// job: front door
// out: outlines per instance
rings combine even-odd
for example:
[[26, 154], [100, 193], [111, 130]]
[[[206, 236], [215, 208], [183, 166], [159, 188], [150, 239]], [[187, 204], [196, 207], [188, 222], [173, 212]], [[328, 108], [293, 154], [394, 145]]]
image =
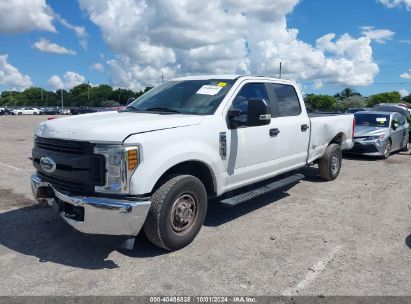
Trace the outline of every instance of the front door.
[[256, 178], [264, 176], [271, 173], [273, 169], [266, 164], [273, 159], [275, 152], [274, 146], [270, 144], [270, 125], [258, 126], [246, 126], [248, 106], [249, 99], [264, 99], [268, 102], [268, 97], [265, 85], [264, 83], [245, 83], [239, 90], [232, 103], [232, 108], [236, 109], [241, 111], [241, 119], [245, 124], [234, 129], [229, 129], [227, 133], [227, 141], [229, 142], [227, 154], [227, 188], [231, 189], [236, 188], [255, 180]]

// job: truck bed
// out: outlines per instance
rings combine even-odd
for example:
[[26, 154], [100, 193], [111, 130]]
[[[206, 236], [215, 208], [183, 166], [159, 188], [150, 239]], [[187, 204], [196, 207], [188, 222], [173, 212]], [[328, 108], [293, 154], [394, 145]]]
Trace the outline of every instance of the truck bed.
[[353, 121], [354, 117], [353, 114], [339, 113], [328, 113], [316, 112], [314, 113], [308, 113], [311, 127], [310, 139], [307, 162], [309, 164], [322, 157], [323, 154], [329, 143], [337, 136], [341, 136], [341, 146], [342, 150], [347, 150], [352, 148], [353, 142], [351, 136], [353, 133]]

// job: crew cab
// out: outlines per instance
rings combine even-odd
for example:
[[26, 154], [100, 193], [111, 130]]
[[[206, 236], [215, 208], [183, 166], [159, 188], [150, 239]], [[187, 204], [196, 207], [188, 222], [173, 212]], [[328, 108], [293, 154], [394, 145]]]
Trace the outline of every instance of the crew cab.
[[32, 153], [33, 163], [37, 171], [31, 178], [33, 193], [38, 201], [53, 206], [65, 221], [83, 233], [123, 236], [127, 238], [124, 247], [132, 248], [135, 236], [143, 229], [149, 240], [158, 246], [170, 250], [179, 249], [191, 243], [199, 232], [205, 219], [209, 198], [215, 198], [227, 206], [250, 202], [250, 199], [271, 191], [281, 190], [299, 182], [304, 176], [295, 170], [318, 163], [320, 176], [329, 182], [339, 175], [342, 162], [341, 151], [351, 149], [353, 144], [354, 118], [352, 114], [339, 115], [312, 113], [308, 116], [299, 87], [292, 81], [264, 77], [221, 76], [197, 76], [177, 78], [155, 87], [137, 99], [122, 111], [103, 112], [55, 119], [41, 123], [35, 132], [34, 147]]

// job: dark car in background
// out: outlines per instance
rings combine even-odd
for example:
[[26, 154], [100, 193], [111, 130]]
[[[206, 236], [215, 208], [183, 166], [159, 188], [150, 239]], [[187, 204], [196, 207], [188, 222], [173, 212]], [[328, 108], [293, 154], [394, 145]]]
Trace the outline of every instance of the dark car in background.
[[353, 114], [359, 112], [368, 110], [365, 108], [350, 108], [345, 112], [348, 113]]
[[0, 108], [0, 115], [14, 115], [13, 110], [8, 108]]
[[74, 107], [70, 109], [71, 114], [74, 115], [85, 114], [89, 113], [93, 113], [97, 112], [97, 108], [87, 107]]
[[50, 107], [46, 107], [48, 108], [44, 108], [40, 109], [40, 115], [59, 115], [60, 113], [58, 109], [56, 108]]

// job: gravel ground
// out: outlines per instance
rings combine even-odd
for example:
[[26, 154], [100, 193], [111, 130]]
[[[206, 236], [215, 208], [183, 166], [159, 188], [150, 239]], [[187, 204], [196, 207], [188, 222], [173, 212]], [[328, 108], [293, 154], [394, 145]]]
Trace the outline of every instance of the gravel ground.
[[48, 209], [35, 204], [31, 196], [28, 181], [32, 168], [30, 160], [34, 127], [45, 117], [10, 117], [0, 117], [0, 168], [0, 295], [239, 295], [411, 295], [411, 157], [409, 153], [396, 153], [386, 161], [359, 157], [345, 157], [339, 178], [332, 182], [322, 182], [318, 177], [316, 168], [305, 169], [306, 179], [285, 193], [270, 194], [233, 208], [225, 208], [211, 202], [205, 225], [191, 246], [170, 254], [153, 246], [143, 236], [139, 236], [133, 251], [117, 250], [107, 245], [106, 240], [100, 240], [78, 233], [65, 224]]

